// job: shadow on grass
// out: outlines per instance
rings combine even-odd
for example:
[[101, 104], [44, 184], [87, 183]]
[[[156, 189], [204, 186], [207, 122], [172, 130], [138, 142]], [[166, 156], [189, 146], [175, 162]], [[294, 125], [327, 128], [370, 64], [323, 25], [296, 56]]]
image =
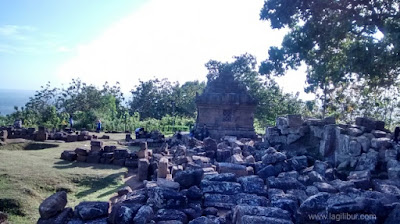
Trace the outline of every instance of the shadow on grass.
[[64, 169], [77, 168], [75, 167], [81, 168], [85, 168], [89, 167], [93, 169], [108, 169], [117, 170], [123, 168], [123, 167], [115, 165], [109, 164], [88, 163], [84, 162], [79, 162], [75, 161], [73, 162], [64, 160], [60, 160], [62, 161], [55, 162], [53, 167], [57, 169]]
[[77, 198], [82, 198], [103, 189], [108, 188], [113, 185], [115, 185], [115, 187], [114, 187], [108, 191], [98, 196], [98, 197], [102, 197], [115, 192], [120, 186], [119, 186], [121, 179], [125, 172], [118, 172], [120, 173], [111, 174], [107, 176], [102, 178], [94, 177], [85, 177], [84, 179], [76, 180], [79, 186], [89, 187], [89, 189], [78, 193], [76, 195]]
[[21, 200], [14, 199], [8, 198], [0, 198], [0, 211], [6, 212], [12, 214], [20, 216], [24, 216], [25, 214], [25, 213], [22, 208], [22, 204]]
[[24, 148], [24, 150], [40, 150], [45, 149], [58, 147], [59, 146], [58, 144], [44, 143], [31, 143], [27, 144]]

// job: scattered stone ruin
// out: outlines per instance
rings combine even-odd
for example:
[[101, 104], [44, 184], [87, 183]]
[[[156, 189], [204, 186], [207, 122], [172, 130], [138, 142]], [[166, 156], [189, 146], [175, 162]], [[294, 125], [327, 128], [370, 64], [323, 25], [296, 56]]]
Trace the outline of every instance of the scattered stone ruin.
[[[49, 130], [43, 127], [39, 127], [36, 132], [36, 128], [16, 128], [12, 126], [7, 127], [0, 127], [0, 143], [6, 143], [7, 139], [15, 139], [19, 138], [29, 140], [39, 141], [54, 140], [68, 142], [87, 141], [93, 139], [97, 139], [97, 135], [90, 135], [89, 131], [83, 130], [79, 132], [75, 132], [70, 130], [59, 131], [55, 130]], [[110, 136], [104, 135], [99, 138], [102, 139], [108, 139]]]
[[211, 137], [218, 139], [223, 136], [235, 136], [248, 138], [252, 138], [256, 137], [253, 126], [254, 120], [254, 113], [256, 105], [256, 101], [251, 97], [247, 91], [246, 86], [235, 80], [232, 73], [223, 73], [214, 80], [209, 81], [203, 93], [196, 97], [197, 112], [196, 132], [200, 134], [203, 127], [207, 127]]
[[[67, 196], [65, 192], [59, 192], [46, 199], [40, 206], [39, 210], [41, 217], [38, 223], [144, 223], [237, 224], [248, 224], [271, 223], [283, 224], [302, 223], [382, 223], [389, 224], [400, 223], [400, 166], [399, 162], [400, 146], [391, 141], [391, 133], [384, 128], [384, 123], [367, 118], [357, 118], [355, 125], [337, 125], [332, 117], [323, 120], [313, 119], [304, 120], [298, 114], [277, 118], [276, 126], [267, 128], [263, 141], [228, 136], [218, 139], [207, 138], [202, 141], [185, 136], [181, 139], [173, 138], [161, 147], [149, 149], [145, 142], [141, 143], [138, 151], [133, 153], [123, 152], [126, 166], [127, 159], [136, 160], [138, 180], [143, 181], [143, 187], [139, 189], [132, 189], [128, 186], [118, 190], [117, 196], [108, 202], [82, 202], [73, 209], [67, 207]], [[109, 155], [109, 150], [98, 141], [93, 141], [91, 151]], [[71, 153], [78, 161], [79, 149]], [[114, 148], [113, 157], [118, 158], [119, 151]]]

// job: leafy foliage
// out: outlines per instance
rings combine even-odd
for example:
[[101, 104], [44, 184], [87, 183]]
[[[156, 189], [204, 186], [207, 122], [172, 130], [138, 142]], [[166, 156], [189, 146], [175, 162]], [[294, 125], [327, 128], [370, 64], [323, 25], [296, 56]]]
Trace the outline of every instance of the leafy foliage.
[[298, 99], [298, 95], [284, 94], [282, 90], [274, 80], [269, 78], [263, 77], [257, 72], [256, 68], [257, 62], [255, 57], [249, 54], [245, 54], [240, 56], [235, 56], [233, 62], [225, 62], [225, 63], [213, 60], [210, 60], [206, 65], [209, 72], [207, 76], [209, 81], [228, 71], [234, 74], [235, 79], [245, 84], [248, 89], [250, 95], [258, 102], [255, 115], [257, 122], [260, 126], [273, 125], [277, 116], [279, 115], [299, 113], [306, 108], [301, 100]]
[[342, 1], [323, 1], [311, 0], [301, 1], [279, 0], [266, 0], [260, 15], [261, 19], [270, 21], [271, 27], [277, 29], [288, 28], [289, 32], [284, 38], [281, 47], [270, 47], [269, 52], [269, 58], [263, 63], [259, 71], [263, 74], [283, 75], [289, 69], [296, 69], [304, 62], [307, 66], [307, 86], [306, 91], [316, 93], [318, 89], [323, 91], [320, 98], [323, 102], [323, 116], [327, 108], [329, 97], [336, 89], [351, 82], [363, 80], [363, 84], [372, 87], [390, 87], [398, 78], [400, 70], [400, 30], [399, 1], [383, 0], [364, 1], [360, 0]]
[[145, 82], [140, 80], [140, 84], [132, 91], [132, 99], [129, 103], [129, 111], [132, 115], [135, 111], [139, 113], [142, 119], [151, 118], [161, 119], [163, 117], [167, 115], [174, 115], [194, 118], [196, 114], [196, 110], [195, 99], [196, 93], [201, 93], [205, 87], [205, 83], [197, 81], [187, 82], [180, 86], [179, 83], [172, 83], [165, 79], [160, 80], [158, 79], [153, 79]]

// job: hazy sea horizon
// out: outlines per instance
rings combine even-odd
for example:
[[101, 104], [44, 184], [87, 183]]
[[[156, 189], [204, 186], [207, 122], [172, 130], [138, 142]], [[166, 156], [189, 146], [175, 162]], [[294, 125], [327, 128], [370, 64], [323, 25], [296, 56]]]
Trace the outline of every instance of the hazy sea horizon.
[[5, 115], [10, 114], [15, 111], [14, 107], [18, 105], [18, 108], [24, 107], [27, 102], [29, 101], [29, 97], [33, 97], [36, 91], [32, 90], [27, 90], [7, 89], [0, 89], [0, 115]]

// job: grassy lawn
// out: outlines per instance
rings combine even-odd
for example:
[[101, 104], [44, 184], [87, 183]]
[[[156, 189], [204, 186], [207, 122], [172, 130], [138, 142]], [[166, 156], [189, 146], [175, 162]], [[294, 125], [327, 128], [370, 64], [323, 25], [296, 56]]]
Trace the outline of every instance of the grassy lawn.
[[[4, 210], [9, 216], [11, 223], [35, 223], [39, 217], [38, 209], [39, 205], [45, 198], [54, 193], [58, 189], [63, 189], [68, 191], [68, 206], [73, 207], [81, 201], [97, 200], [98, 201], [106, 201], [124, 184], [123, 179], [128, 169], [122, 167], [102, 164], [91, 164], [59, 160], [62, 150], [72, 150], [78, 147], [89, 147], [90, 142], [61, 143], [50, 141], [44, 143], [26, 142], [0, 146], [0, 210]], [[112, 140], [107, 140], [106, 145], [116, 144], [115, 140], [119, 140], [125, 138], [120, 134], [110, 134]]]

